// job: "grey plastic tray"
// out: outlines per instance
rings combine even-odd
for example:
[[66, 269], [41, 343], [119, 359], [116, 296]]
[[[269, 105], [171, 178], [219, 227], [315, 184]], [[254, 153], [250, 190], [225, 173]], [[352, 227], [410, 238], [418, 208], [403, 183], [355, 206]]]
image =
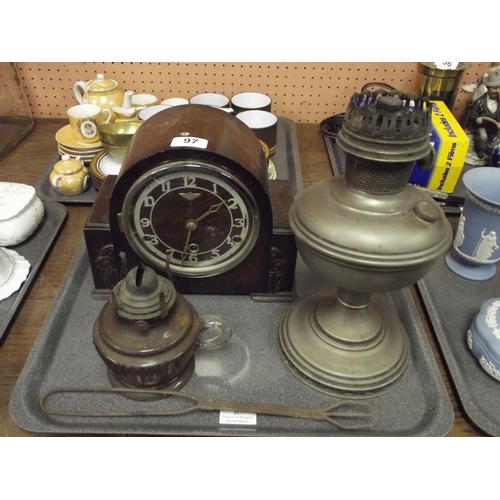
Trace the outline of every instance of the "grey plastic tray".
[[30, 264], [30, 270], [27, 278], [18, 291], [9, 297], [0, 302], [0, 346], [7, 333], [7, 330], [23, 299], [36, 275], [60, 229], [67, 215], [67, 209], [62, 204], [51, 202], [43, 202], [45, 211], [44, 217], [35, 231], [27, 240], [16, 246], [10, 248], [28, 260]]
[[[296, 131], [294, 122], [284, 117], [279, 117], [278, 122], [277, 143], [276, 152], [271, 159], [276, 167], [277, 179], [288, 179], [288, 173], [291, 166], [296, 168], [299, 164], [299, 155], [296, 137]], [[98, 191], [92, 184], [87, 191], [79, 195], [71, 196], [65, 196], [58, 193], [53, 188], [49, 181], [49, 175], [52, 170], [55, 163], [60, 160], [60, 155], [56, 154], [35, 184], [34, 186], [40, 199], [48, 201], [54, 201], [66, 204], [93, 204], [97, 196]], [[302, 182], [299, 175], [292, 178], [293, 183], [291, 187], [293, 193], [297, 193], [301, 191]], [[296, 172], [300, 172], [299, 168]]]
[[[411, 344], [411, 365], [399, 384], [387, 394], [370, 399], [375, 426], [369, 431], [343, 431], [323, 422], [258, 415], [256, 426], [220, 425], [218, 412], [200, 412], [174, 417], [128, 417], [124, 418], [66, 417], [50, 417], [40, 409], [39, 400], [46, 392], [55, 388], [110, 387], [105, 366], [92, 344], [93, 321], [106, 302], [92, 297], [93, 285], [86, 252], [82, 243], [12, 394], [10, 409], [12, 417], [19, 426], [29, 431], [46, 434], [85, 434], [240, 436], [441, 436], [448, 432], [453, 422], [453, 410], [436, 365], [409, 289], [373, 297], [397, 314], [408, 332]], [[183, 389], [185, 393], [200, 397], [310, 407], [325, 407], [339, 400], [306, 386], [286, 368], [279, 354], [277, 328], [290, 303], [254, 301], [250, 296], [209, 296], [193, 295], [187, 297], [201, 314], [216, 314], [226, 319], [234, 331], [229, 343], [218, 349], [196, 351], [195, 373]], [[86, 412], [157, 410], [168, 408], [168, 400], [145, 403], [130, 400], [117, 395], [105, 396], [69, 394], [56, 402], [58, 409]], [[300, 296], [322, 287], [299, 258], [297, 265], [297, 290]]]
[[[325, 423], [258, 415], [257, 426], [221, 426], [218, 422], [218, 414], [205, 412], [167, 418], [141, 417], [113, 419], [85, 417], [71, 418], [49, 417], [40, 409], [39, 398], [49, 390], [59, 387], [109, 387], [105, 366], [92, 345], [92, 322], [106, 302], [93, 296], [93, 285], [86, 252], [82, 244], [68, 273], [13, 393], [10, 406], [13, 419], [24, 429], [45, 434], [120, 434], [187, 435], [334, 436], [357, 435], [393, 436], [400, 435], [445, 435], [452, 426], [453, 412], [409, 290], [375, 297], [396, 313], [407, 329], [411, 342], [411, 366], [401, 382], [391, 393], [372, 399], [376, 426], [370, 432], [359, 433], [341, 431]], [[195, 373], [182, 391], [200, 397], [312, 407], [326, 406], [337, 400], [308, 387], [296, 378], [285, 366], [279, 354], [277, 330], [281, 318], [291, 304], [284, 302], [256, 301], [247, 296], [196, 296], [187, 297], [201, 314], [217, 314], [228, 320], [234, 333], [227, 345], [213, 351], [197, 351]], [[280, 117], [278, 132], [278, 149], [272, 159], [275, 164], [278, 179], [290, 179], [294, 196], [303, 192], [294, 122]], [[63, 404], [82, 411], [135, 411], [144, 405], [115, 395], [92, 397], [72, 394]], [[296, 273], [296, 290], [299, 297], [326, 286], [312, 276], [299, 257]], [[148, 403], [152, 408], [161, 409], [165, 402]]]
[[492, 280], [484, 282], [474, 282], [458, 277], [447, 268], [443, 257], [436, 264], [430, 273], [417, 284], [428, 312], [452, 378], [465, 411], [476, 425], [490, 435], [500, 436], [500, 383], [488, 375], [482, 368], [467, 346], [466, 333], [475, 315], [484, 301], [491, 298], [500, 297], [500, 272]]

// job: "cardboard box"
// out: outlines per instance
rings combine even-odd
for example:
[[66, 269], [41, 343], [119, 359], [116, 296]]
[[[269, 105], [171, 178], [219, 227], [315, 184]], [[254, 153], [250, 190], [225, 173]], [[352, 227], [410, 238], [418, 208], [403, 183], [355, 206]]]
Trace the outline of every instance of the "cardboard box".
[[448, 193], [453, 192], [464, 166], [470, 140], [444, 102], [431, 100], [432, 106], [431, 134], [430, 141], [436, 151], [436, 158], [434, 167], [426, 172], [415, 165], [413, 168], [409, 183]]

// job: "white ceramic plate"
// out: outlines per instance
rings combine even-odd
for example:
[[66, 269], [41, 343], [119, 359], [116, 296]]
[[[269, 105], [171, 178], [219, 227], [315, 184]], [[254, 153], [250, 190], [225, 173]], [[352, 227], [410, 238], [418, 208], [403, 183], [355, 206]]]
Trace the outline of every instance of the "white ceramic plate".
[[5, 270], [7, 274], [3, 275], [0, 273], [1, 282], [0, 286], [0, 301], [9, 297], [14, 293], [17, 292], [26, 279], [28, 275], [30, 267], [30, 263], [22, 256], [12, 249], [6, 248], [0, 248], [0, 252], [3, 252], [3, 256], [0, 256], [0, 262], [9, 262], [9, 268]]
[[96, 163], [96, 167], [99, 173], [105, 177], [109, 175], [118, 175], [121, 167], [121, 162], [115, 158], [113, 158], [107, 151], [97, 159]]

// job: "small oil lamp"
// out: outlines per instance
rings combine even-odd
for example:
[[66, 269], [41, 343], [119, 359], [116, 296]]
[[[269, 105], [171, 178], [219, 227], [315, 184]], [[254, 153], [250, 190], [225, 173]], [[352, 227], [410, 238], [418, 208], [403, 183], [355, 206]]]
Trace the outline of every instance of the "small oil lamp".
[[[94, 324], [93, 339], [95, 347], [108, 368], [108, 376], [113, 386], [140, 389], [179, 389], [185, 385], [192, 375], [194, 368], [194, 353], [198, 343], [198, 338], [204, 327], [204, 322], [187, 299], [176, 291], [171, 281], [157, 274], [149, 267], [139, 266], [132, 269], [113, 289], [110, 300], [104, 306]], [[139, 395], [133, 399], [145, 399]]]
[[342, 127], [335, 142], [346, 152], [345, 175], [326, 179], [307, 189], [294, 203], [290, 211], [290, 220], [300, 254], [308, 267], [315, 273], [326, 278], [337, 290], [317, 292], [295, 302], [282, 319], [279, 330], [280, 349], [285, 363], [300, 380], [320, 391], [342, 397], [364, 398], [378, 395], [390, 390], [401, 380], [409, 365], [410, 352], [408, 335], [396, 315], [370, 299], [373, 293], [394, 291], [413, 284], [425, 275], [437, 259], [448, 249], [452, 239], [452, 229], [439, 205], [423, 191], [407, 183], [415, 162], [426, 168], [432, 167], [433, 150], [430, 144], [431, 105], [427, 98], [401, 92], [378, 89], [354, 94], [347, 109]]

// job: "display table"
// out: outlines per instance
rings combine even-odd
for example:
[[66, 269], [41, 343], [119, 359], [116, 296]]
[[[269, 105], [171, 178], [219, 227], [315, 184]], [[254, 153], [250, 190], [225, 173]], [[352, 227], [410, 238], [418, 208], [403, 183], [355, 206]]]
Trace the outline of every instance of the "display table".
[[[31, 434], [18, 427], [12, 419], [9, 412], [9, 404], [12, 392], [40, 330], [48, 314], [80, 243], [84, 225], [90, 210], [90, 205], [75, 203], [67, 206], [67, 217], [64, 225], [39, 270], [37, 275], [10, 325], [0, 348], [0, 436], [30, 436]], [[34, 185], [43, 173], [54, 156], [57, 147], [54, 136], [57, 131], [65, 122], [60, 120], [38, 120], [35, 129], [23, 142], [0, 163], [0, 180], [4, 181], [19, 182]], [[296, 124], [298, 144], [303, 183], [305, 188], [331, 175], [331, 168], [325, 146], [317, 124]], [[430, 345], [454, 408], [455, 420], [448, 436], [480, 436], [485, 434], [472, 423], [460, 406], [432, 330], [423, 308], [423, 303], [416, 287], [411, 287], [410, 291], [414, 299]]]

